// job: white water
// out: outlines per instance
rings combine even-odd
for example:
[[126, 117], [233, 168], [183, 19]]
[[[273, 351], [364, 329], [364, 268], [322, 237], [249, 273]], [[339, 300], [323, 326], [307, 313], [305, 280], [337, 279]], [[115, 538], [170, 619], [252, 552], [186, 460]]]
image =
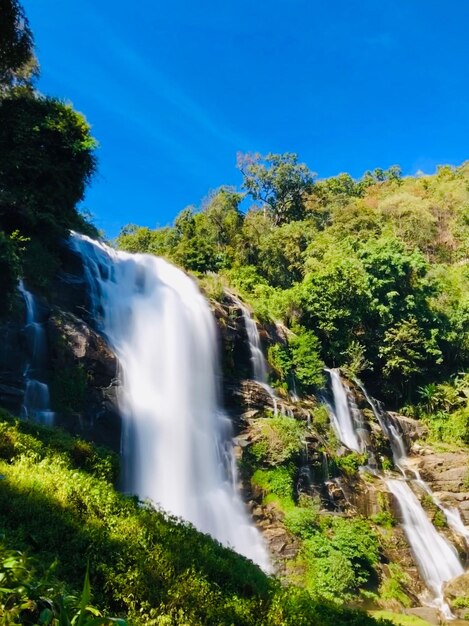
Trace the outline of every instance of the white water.
[[54, 414], [50, 409], [50, 395], [48, 385], [37, 378], [43, 375], [47, 367], [47, 345], [44, 325], [40, 320], [36, 299], [33, 294], [25, 288], [23, 281], [20, 281], [18, 288], [24, 299], [26, 307], [26, 322], [25, 329], [29, 358], [23, 373], [25, 384], [24, 398], [21, 413], [22, 417], [31, 419], [47, 425], [53, 425]]
[[434, 595], [434, 603], [446, 619], [452, 619], [453, 615], [443, 596], [444, 583], [457, 576], [461, 575], [464, 571], [454, 547], [437, 531], [429, 519], [406, 479], [406, 470], [410, 470], [414, 477], [414, 482], [429, 495], [444, 514], [449, 527], [457, 534], [463, 537], [469, 546], [469, 533], [465, 527], [458, 509], [445, 507], [433, 493], [429, 486], [422, 480], [418, 471], [410, 466], [403, 436], [392, 418], [382, 411], [368, 394], [363, 384], [359, 380], [357, 383], [364, 394], [383, 432], [390, 442], [394, 463], [403, 475], [403, 480], [385, 479], [386, 487], [397, 499], [403, 518], [403, 528], [422, 577], [427, 587]]
[[[267, 364], [263, 352], [257, 325], [248, 308], [237, 298], [232, 296], [234, 300], [241, 310], [246, 330], [251, 356], [251, 360], [253, 372], [253, 379], [264, 388], [271, 398], [275, 417], [278, 413], [278, 401], [274, 390], [268, 383]], [[284, 406], [280, 406], [282, 415], [285, 415]]]
[[115, 251], [86, 237], [72, 234], [71, 245], [83, 258], [98, 323], [120, 360], [123, 379], [121, 410], [123, 417], [123, 438], [122, 447], [125, 466], [125, 489], [158, 504], [165, 510], [190, 522], [198, 529], [209, 534], [257, 563], [266, 570], [270, 569], [267, 553], [260, 534], [250, 521], [236, 487], [236, 478], [231, 439], [231, 424], [218, 403], [217, 375], [218, 371], [215, 324], [207, 303], [192, 280], [183, 272], [162, 259], [148, 255], [134, 255]]
[[267, 384], [267, 367], [263, 352], [257, 325], [249, 310], [240, 300], [236, 299], [236, 302], [241, 310], [246, 329], [250, 349], [254, 380], [262, 384]]
[[342, 443], [349, 448], [357, 452], [362, 452], [362, 445], [358, 435], [348, 401], [347, 393], [341, 379], [338, 369], [326, 369], [330, 376], [334, 403], [334, 409], [329, 406], [331, 421], [332, 425], [337, 436]]
[[419, 501], [406, 482], [402, 480], [389, 479], [385, 481], [389, 491], [397, 498], [403, 519], [403, 527], [422, 576], [427, 586], [434, 596], [436, 606], [440, 609], [446, 618], [451, 618], [450, 609], [444, 601], [443, 594], [443, 587], [444, 583], [460, 575], [464, 572], [455, 550], [436, 530], [429, 520]]
[[455, 534], [461, 536], [469, 548], [469, 531], [464, 524], [459, 510], [454, 507], [449, 507], [445, 506], [422, 479], [417, 469], [409, 465], [407, 452], [402, 434], [392, 419], [380, 410], [378, 406], [368, 394], [363, 384], [357, 380], [356, 382], [364, 394], [383, 432], [390, 442], [394, 462], [405, 478], [407, 469], [414, 474], [416, 483], [431, 497], [436, 505], [444, 514], [448, 525]]

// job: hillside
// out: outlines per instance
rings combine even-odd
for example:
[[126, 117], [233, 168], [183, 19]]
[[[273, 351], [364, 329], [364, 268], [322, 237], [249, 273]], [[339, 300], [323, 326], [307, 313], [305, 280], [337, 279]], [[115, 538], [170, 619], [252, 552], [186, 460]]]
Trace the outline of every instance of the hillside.
[[465, 571], [469, 550], [469, 162], [405, 177], [398, 166], [366, 172], [359, 180], [345, 174], [321, 180], [294, 154], [238, 154], [241, 188], [219, 186], [196, 206], [185, 207], [170, 226], [155, 229], [125, 225], [116, 241], [107, 243], [78, 207], [97, 170], [96, 143], [87, 120], [69, 104], [39, 93], [35, 87], [38, 67], [27, 17], [17, 0], [0, 0], [0, 148], [0, 407], [0, 619], [12, 625], [89, 626], [112, 623], [141, 625], [368, 626], [375, 624], [469, 623], [469, 574]]

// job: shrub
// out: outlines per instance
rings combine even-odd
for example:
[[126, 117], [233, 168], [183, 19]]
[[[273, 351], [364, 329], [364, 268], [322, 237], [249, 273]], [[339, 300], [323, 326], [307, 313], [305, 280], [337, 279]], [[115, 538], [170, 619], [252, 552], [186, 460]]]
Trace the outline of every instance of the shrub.
[[304, 440], [305, 432], [304, 425], [300, 422], [294, 419], [281, 416], [276, 417], [256, 419], [254, 430], [256, 441], [252, 446], [251, 451], [255, 458], [270, 465], [275, 465], [292, 461], [296, 458], [304, 447]]

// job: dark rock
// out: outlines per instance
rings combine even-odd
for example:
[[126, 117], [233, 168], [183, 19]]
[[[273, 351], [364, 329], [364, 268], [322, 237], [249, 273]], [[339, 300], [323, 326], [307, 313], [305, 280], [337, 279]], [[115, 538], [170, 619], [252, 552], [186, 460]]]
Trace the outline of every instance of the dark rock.
[[[51, 389], [53, 401], [62, 404], [53, 408], [58, 409], [57, 422], [69, 430], [102, 445], [106, 445], [119, 452], [120, 447], [120, 420], [117, 397], [118, 387], [118, 361], [102, 337], [81, 319], [71, 313], [54, 308], [48, 322], [48, 334], [53, 372]], [[61, 380], [56, 373], [70, 372], [70, 376], [76, 376], [78, 381], [83, 379], [83, 387], [70, 400], [70, 407], [67, 403], [69, 399], [60, 396], [60, 390], [55, 389], [54, 381]], [[73, 407], [73, 401], [79, 405]]]
[[23, 298], [18, 294], [14, 302], [14, 310], [9, 319], [0, 324], [0, 405], [15, 414], [19, 415], [24, 396], [24, 373], [28, 357], [28, 350], [24, 330], [26, 316]]

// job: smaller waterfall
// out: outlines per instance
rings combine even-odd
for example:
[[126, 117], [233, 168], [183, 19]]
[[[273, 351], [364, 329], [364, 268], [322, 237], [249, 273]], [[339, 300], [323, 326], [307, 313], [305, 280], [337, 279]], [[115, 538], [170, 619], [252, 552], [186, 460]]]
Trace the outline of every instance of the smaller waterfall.
[[435, 603], [446, 618], [451, 617], [451, 612], [443, 597], [443, 587], [444, 583], [462, 574], [464, 570], [453, 547], [439, 534], [429, 520], [419, 501], [405, 480], [387, 479], [386, 484], [390, 492], [394, 495], [398, 502], [401, 510], [403, 521], [403, 527], [422, 576], [428, 588], [435, 595]]
[[387, 479], [385, 481], [387, 487], [397, 500], [402, 514], [404, 531], [426, 586], [434, 595], [434, 602], [447, 620], [453, 617], [449, 607], [443, 600], [443, 586], [445, 582], [463, 573], [463, 568], [454, 548], [435, 528], [428, 518], [421, 504], [411, 489], [407, 480], [406, 471], [410, 471], [414, 477], [413, 481], [432, 498], [434, 503], [444, 514], [449, 527], [469, 544], [469, 531], [465, 528], [458, 509], [445, 507], [433, 493], [429, 486], [422, 480], [417, 469], [410, 467], [403, 436], [396, 421], [384, 411], [368, 394], [363, 384], [357, 380], [357, 384], [361, 389], [377, 420], [383, 433], [389, 440], [395, 465], [403, 476], [403, 480]]
[[24, 398], [21, 413], [22, 417], [31, 419], [47, 425], [53, 425], [54, 414], [50, 409], [50, 398], [49, 387], [45, 382], [40, 380], [47, 368], [47, 344], [44, 324], [40, 318], [38, 305], [35, 296], [25, 288], [23, 281], [20, 281], [18, 288], [24, 299], [26, 307], [26, 320], [25, 331], [29, 355], [29, 359], [24, 370], [23, 375], [25, 382]]
[[[267, 366], [263, 352], [257, 325], [248, 308], [236, 297], [232, 296], [234, 300], [241, 310], [245, 326], [249, 344], [253, 374], [253, 379], [264, 388], [271, 398], [275, 416], [277, 416], [279, 402], [274, 390], [268, 383]], [[285, 416], [285, 408], [280, 404], [280, 413]], [[290, 410], [290, 417], [293, 416]]]
[[328, 406], [330, 414], [332, 426], [337, 436], [342, 443], [350, 449], [360, 453], [364, 448], [363, 443], [360, 439], [360, 430], [356, 427], [350, 407], [347, 392], [342, 382], [338, 369], [326, 369], [330, 376], [334, 403], [334, 411], [330, 405]]
[[355, 378], [355, 382], [362, 392], [371, 408], [374, 415], [384, 435], [389, 441], [395, 466], [405, 475], [405, 472], [401, 464], [406, 462], [407, 456], [406, 448], [403, 436], [399, 429], [398, 425], [382, 410], [377, 402], [370, 397], [362, 382]]
[[388, 439], [390, 443], [395, 466], [399, 469], [405, 478], [407, 469], [411, 471], [415, 478], [416, 483], [432, 498], [434, 503], [442, 512], [445, 516], [448, 525], [455, 534], [463, 538], [469, 548], [469, 530], [465, 527], [458, 509], [454, 507], [446, 507], [435, 495], [425, 481], [423, 481], [417, 469], [409, 467], [408, 458], [403, 436], [395, 420], [385, 413], [373, 399], [368, 394], [363, 384], [357, 380], [357, 384], [362, 391], [374, 414], [380, 426], [382, 431]]
[[251, 355], [251, 360], [253, 371], [254, 380], [262, 384], [267, 384], [267, 367], [263, 353], [259, 334], [256, 323], [247, 307], [238, 300], [235, 300], [241, 309], [245, 325], [248, 338]]

